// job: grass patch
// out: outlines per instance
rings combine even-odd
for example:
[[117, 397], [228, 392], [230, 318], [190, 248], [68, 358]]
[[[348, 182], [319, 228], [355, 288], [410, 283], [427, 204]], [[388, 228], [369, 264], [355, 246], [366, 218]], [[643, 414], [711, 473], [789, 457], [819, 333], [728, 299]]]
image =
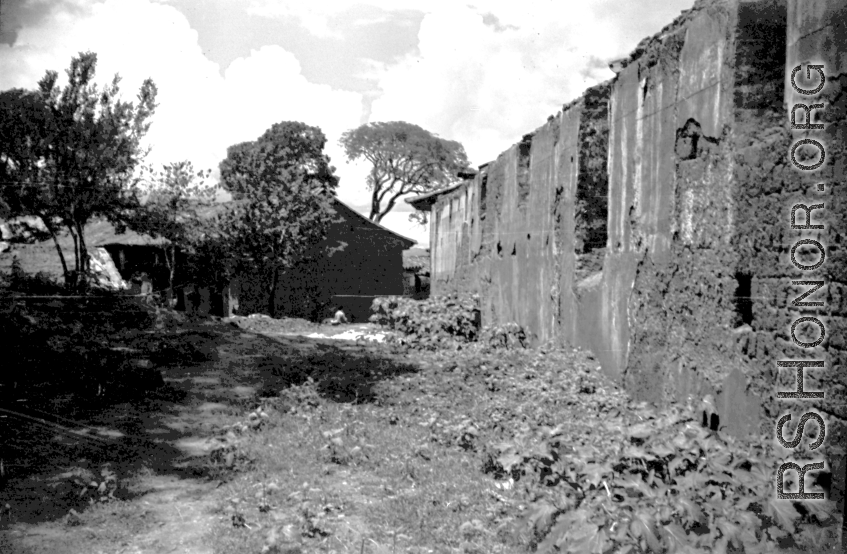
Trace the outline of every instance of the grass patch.
[[[695, 422], [693, 409], [677, 406], [660, 413], [646, 405], [632, 403], [625, 393], [603, 376], [595, 359], [582, 351], [548, 348], [497, 348], [477, 343], [458, 350], [406, 351], [394, 345], [380, 347], [402, 364], [414, 359], [418, 371], [380, 371], [363, 396], [325, 394], [327, 380], [302, 382], [284, 390], [278, 399], [268, 399], [274, 413], [256, 433], [247, 429], [237, 447], [252, 464], [226, 484], [225, 524], [215, 529], [216, 551], [422, 553], [618, 552], [731, 551], [768, 552], [801, 544], [823, 552], [834, 539], [832, 505], [816, 505], [814, 513], [773, 501], [774, 456], [766, 439], [743, 441], [721, 436]], [[346, 377], [354, 382], [361, 375], [355, 371]], [[794, 535], [802, 542], [785, 541]]]
[[[626, 399], [596, 372], [596, 362], [578, 351], [497, 350], [479, 347], [460, 351], [415, 353], [418, 370], [393, 371], [372, 359], [344, 372], [350, 383], [370, 380], [364, 395], [338, 394], [331, 378], [307, 381], [284, 390], [278, 398], [266, 400], [273, 414], [257, 433], [248, 430], [239, 436], [237, 449], [253, 462], [249, 470], [236, 474], [225, 486], [227, 524], [215, 529], [217, 552], [256, 551], [273, 544], [278, 551], [298, 547], [304, 552], [525, 552], [531, 541], [520, 520], [528, 502], [509, 476], [486, 472], [494, 445], [504, 441], [514, 429], [581, 415], [599, 414]], [[312, 365], [333, 360], [325, 355], [311, 360]], [[333, 369], [333, 363], [324, 363], [319, 373]], [[588, 423], [578, 428], [590, 431]], [[395, 363], [409, 364], [408, 358]]]

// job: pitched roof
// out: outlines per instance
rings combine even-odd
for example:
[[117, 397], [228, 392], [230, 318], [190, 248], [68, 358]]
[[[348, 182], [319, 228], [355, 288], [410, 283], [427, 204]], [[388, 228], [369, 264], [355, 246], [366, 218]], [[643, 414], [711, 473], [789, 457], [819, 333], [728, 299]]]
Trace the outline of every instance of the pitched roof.
[[419, 196], [403, 199], [408, 203], [412, 205], [415, 209], [423, 211], [429, 211], [430, 207], [434, 204], [439, 196], [454, 191], [463, 185], [467, 181], [463, 181], [450, 186]]
[[356, 229], [364, 230], [382, 231], [394, 236], [404, 243], [404, 248], [410, 248], [418, 242], [399, 234], [371, 220], [357, 211], [335, 198], [335, 208], [348, 214], [359, 221], [361, 225]]
[[[86, 228], [86, 234], [89, 244], [96, 246], [116, 245], [139, 246], [154, 246], [169, 244], [169, 240], [162, 238], [156, 238], [129, 230], [124, 233], [118, 234], [113, 226], [105, 221], [97, 221], [89, 224]], [[374, 222], [335, 198], [334, 206], [337, 211], [342, 211], [350, 217], [358, 220], [359, 224], [355, 229], [369, 231], [382, 231], [400, 240], [405, 248], [409, 248], [415, 245], [417, 241], [401, 235]], [[196, 211], [201, 218], [210, 218], [220, 214], [243, 202], [234, 200], [233, 201], [221, 202], [201, 207]]]
[[167, 239], [160, 237], [154, 237], [127, 229], [126, 232], [119, 234], [113, 225], [107, 221], [103, 220], [95, 220], [86, 225], [85, 230], [86, 241], [94, 247], [98, 247], [111, 244], [117, 244], [133, 246], [159, 246], [171, 243]]

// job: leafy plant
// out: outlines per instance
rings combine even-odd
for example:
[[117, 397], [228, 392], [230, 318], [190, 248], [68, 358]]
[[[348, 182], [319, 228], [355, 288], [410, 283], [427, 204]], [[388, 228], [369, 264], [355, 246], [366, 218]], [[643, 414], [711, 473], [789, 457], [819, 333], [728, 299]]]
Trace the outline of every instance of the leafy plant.
[[479, 342], [491, 347], [496, 348], [527, 347], [527, 336], [523, 327], [516, 323], [511, 322], [501, 325], [493, 326], [484, 328], [480, 334]]
[[515, 438], [496, 447], [493, 469], [523, 483], [535, 495], [525, 522], [535, 534], [538, 552], [598, 553], [613, 552], [627, 553], [726, 552], [766, 553], [801, 539], [806, 547], [825, 548], [827, 537], [818, 526], [801, 529], [801, 523], [828, 524], [835, 520], [833, 502], [797, 503], [776, 499], [774, 488], [775, 464], [767, 451], [768, 438], [752, 443], [718, 435], [699, 425], [693, 411], [675, 406], [660, 416], [641, 404], [634, 411], [639, 420], [628, 425], [620, 418], [607, 423], [605, 433], [588, 434], [575, 441], [566, 439], [566, 425]]
[[390, 341], [415, 348], [433, 349], [439, 347], [452, 346], [476, 340], [480, 329], [478, 302], [478, 295], [464, 297], [457, 294], [432, 297], [425, 300], [416, 300], [403, 297], [381, 297], [374, 300], [371, 309], [374, 313], [369, 321], [383, 325], [399, 334], [388, 337]]

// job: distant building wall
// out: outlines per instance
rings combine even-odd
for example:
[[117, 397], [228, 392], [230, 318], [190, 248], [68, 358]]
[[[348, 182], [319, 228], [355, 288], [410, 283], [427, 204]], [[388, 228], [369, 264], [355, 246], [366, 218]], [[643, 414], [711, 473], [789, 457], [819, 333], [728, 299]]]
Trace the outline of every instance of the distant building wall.
[[[275, 298], [277, 315], [318, 320], [333, 315], [335, 307], [340, 307], [353, 321], [366, 321], [370, 314], [370, 307], [374, 297], [404, 294], [403, 251], [413, 243], [364, 220], [345, 206], [337, 205], [337, 218], [329, 227], [326, 240], [316, 248], [314, 257], [280, 273]], [[267, 312], [269, 307], [268, 276], [253, 274], [240, 275], [239, 313], [243, 314]]]

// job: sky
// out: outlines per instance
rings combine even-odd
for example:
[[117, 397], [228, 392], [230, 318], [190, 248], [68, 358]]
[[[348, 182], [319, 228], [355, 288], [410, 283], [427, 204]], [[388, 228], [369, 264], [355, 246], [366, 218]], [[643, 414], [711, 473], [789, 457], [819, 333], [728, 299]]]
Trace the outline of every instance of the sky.
[[[64, 75], [72, 57], [88, 49], [98, 54], [97, 81], [105, 84], [118, 72], [124, 97], [133, 99], [144, 79], [151, 77], [159, 88], [158, 105], [147, 140], [152, 149], [147, 161], [153, 165], [188, 159], [198, 168], [216, 169], [230, 145], [257, 138], [275, 122], [293, 120], [320, 127], [328, 138], [326, 149], [340, 179], [338, 198], [367, 216], [370, 196], [365, 184], [366, 164], [347, 161], [337, 139], [346, 130], [375, 121], [407, 121], [463, 145], [473, 166], [490, 161], [591, 86], [614, 77], [608, 63], [629, 54], [641, 39], [656, 33], [693, 4], [693, 0], [543, 0], [473, 2], [438, 0], [285, 1], [267, 0], [0, 0], [0, 91], [16, 87], [33, 89], [48, 68]], [[381, 223], [427, 247], [428, 229], [407, 219], [412, 209], [402, 201]]]

